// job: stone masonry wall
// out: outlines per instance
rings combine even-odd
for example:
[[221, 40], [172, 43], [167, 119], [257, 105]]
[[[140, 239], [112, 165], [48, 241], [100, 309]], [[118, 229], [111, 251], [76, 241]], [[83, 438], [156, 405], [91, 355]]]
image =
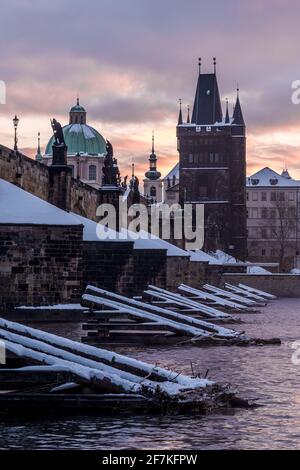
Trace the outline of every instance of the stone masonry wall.
[[15, 305], [46, 305], [58, 303], [68, 303], [80, 300], [82, 285], [82, 226], [42, 226], [20, 225], [0, 225], [0, 304], [2, 308], [9, 308]]
[[[58, 205], [57, 202], [61, 200], [61, 195], [57, 194], [60, 186], [60, 171], [54, 167], [49, 167], [22, 154], [16, 153], [0, 144], [0, 178], [12, 183], [48, 202]], [[63, 192], [62, 196], [66, 196], [66, 204], [59, 204], [59, 207], [69, 210], [96, 221], [96, 210], [102, 199], [100, 191], [76, 179], [72, 178], [71, 170], [64, 172], [62, 176], [67, 180], [63, 182]]]
[[137, 295], [142, 293], [150, 283], [165, 287], [166, 272], [165, 261], [165, 250], [133, 250], [133, 242], [98, 242], [83, 242], [83, 289], [88, 284], [92, 284], [99, 287], [126, 295]]
[[224, 273], [224, 281], [233, 284], [237, 284], [241, 283], [270, 293], [275, 295], [279, 297], [300, 297], [300, 275], [286, 274], [246, 274]]

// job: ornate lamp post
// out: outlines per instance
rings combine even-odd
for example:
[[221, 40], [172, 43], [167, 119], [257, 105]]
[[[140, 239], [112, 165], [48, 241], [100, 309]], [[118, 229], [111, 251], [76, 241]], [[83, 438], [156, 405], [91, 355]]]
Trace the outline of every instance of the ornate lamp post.
[[13, 117], [14, 132], [15, 130], [14, 141], [14, 150], [17, 151], [18, 149], [17, 145], [18, 141], [17, 134], [17, 129], [19, 121], [19, 119], [16, 114], [14, 118]]

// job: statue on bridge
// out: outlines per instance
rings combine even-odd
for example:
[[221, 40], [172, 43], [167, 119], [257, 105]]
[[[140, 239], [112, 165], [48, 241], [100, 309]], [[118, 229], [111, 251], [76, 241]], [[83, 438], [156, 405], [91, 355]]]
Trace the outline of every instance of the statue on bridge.
[[63, 131], [61, 124], [54, 118], [51, 121], [51, 126], [52, 128], [55, 141], [55, 145], [66, 145], [65, 143]]

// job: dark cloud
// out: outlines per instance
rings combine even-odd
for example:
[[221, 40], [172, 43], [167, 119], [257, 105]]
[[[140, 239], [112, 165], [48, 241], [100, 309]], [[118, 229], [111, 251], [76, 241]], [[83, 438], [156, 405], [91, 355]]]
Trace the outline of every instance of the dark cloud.
[[[109, 134], [109, 127], [113, 128], [117, 140], [116, 124], [121, 131], [126, 125], [137, 126], [142, 122], [146, 126], [160, 128], [168, 121], [170, 128], [176, 124], [178, 97], [182, 98], [185, 104], [193, 102], [197, 72], [197, 56], [203, 56], [203, 71], [212, 70], [212, 57], [216, 55], [220, 89], [223, 101], [227, 95], [233, 104], [235, 97], [234, 91], [238, 83], [241, 90], [241, 99], [249, 134], [254, 139], [263, 133], [300, 127], [300, 107], [291, 104], [291, 82], [300, 78], [298, 58], [300, 4], [294, 0], [262, 0], [258, 2], [191, 0], [184, 2], [177, 0], [63, 0], [12, 0], [1, 4], [0, 53], [1, 69], [0, 78], [7, 83], [7, 106], [0, 111], [2, 116], [18, 113], [37, 116], [44, 120], [53, 115], [66, 120], [68, 111], [78, 91], [87, 109], [91, 120], [104, 123]], [[275, 149], [261, 143], [259, 148], [252, 146], [248, 157], [251, 162], [261, 161], [264, 151], [274, 155], [286, 151], [295, 160], [298, 150], [284, 145]], [[149, 143], [138, 140], [132, 152], [127, 150], [125, 145], [120, 147], [120, 158], [126, 159], [133, 152], [136, 158], [142, 158]], [[176, 141], [174, 133], [174, 151], [166, 150], [166, 155], [176, 155]]]

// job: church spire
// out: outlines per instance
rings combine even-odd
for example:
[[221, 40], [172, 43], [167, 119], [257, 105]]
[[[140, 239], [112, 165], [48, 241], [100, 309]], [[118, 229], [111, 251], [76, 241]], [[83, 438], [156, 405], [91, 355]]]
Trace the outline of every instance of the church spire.
[[42, 161], [42, 157], [40, 145], [40, 132], [38, 132], [38, 141], [37, 152], [35, 158], [35, 160], [40, 161]]
[[155, 142], [154, 135], [154, 131], [152, 131], [152, 151], [149, 157], [149, 170], [145, 173], [145, 177], [148, 179], [152, 180], [156, 180], [160, 178], [161, 177], [161, 173], [157, 171], [157, 157], [155, 153], [154, 142]]
[[225, 120], [225, 124], [229, 124], [230, 123], [229, 112], [228, 105], [229, 107], [228, 98], [226, 98], [226, 113]]
[[152, 131], [152, 154], [155, 154], [154, 145], [154, 139], [155, 141], [154, 135], [154, 131]]
[[237, 88], [237, 94], [236, 103], [234, 108], [233, 119], [233, 124], [243, 126], [245, 126], [245, 124], [243, 116], [239, 98], [239, 88]]
[[183, 100], [179, 99], [179, 114], [178, 121], [178, 125], [181, 125], [183, 123], [182, 116], [182, 101]]

